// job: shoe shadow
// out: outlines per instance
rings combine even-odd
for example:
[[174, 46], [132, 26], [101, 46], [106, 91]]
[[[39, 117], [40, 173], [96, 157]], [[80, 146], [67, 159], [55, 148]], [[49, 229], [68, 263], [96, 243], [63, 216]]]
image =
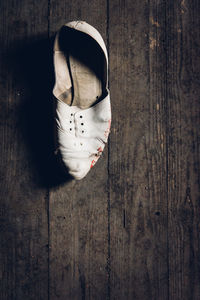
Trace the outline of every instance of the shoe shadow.
[[33, 163], [34, 172], [37, 184], [44, 187], [53, 187], [71, 180], [73, 180], [65, 168], [59, 155], [60, 154], [55, 155], [54, 134], [55, 130], [54, 125], [54, 100], [52, 92], [54, 81], [53, 58], [53, 42], [54, 38], [49, 39], [40, 36], [37, 40], [19, 41], [11, 46], [12, 51], [8, 52], [6, 55], [6, 63], [13, 76], [16, 81], [16, 86], [22, 91], [20, 94], [21, 103], [19, 112], [20, 116], [19, 126], [26, 145], [30, 152]]

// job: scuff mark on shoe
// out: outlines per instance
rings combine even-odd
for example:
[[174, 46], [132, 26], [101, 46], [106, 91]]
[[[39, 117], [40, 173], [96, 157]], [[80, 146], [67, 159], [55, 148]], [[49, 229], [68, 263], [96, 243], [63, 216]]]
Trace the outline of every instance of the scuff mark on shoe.
[[104, 135], [106, 138], [107, 138], [110, 132], [111, 123], [111, 119], [109, 119], [108, 123], [108, 127], [105, 132]]

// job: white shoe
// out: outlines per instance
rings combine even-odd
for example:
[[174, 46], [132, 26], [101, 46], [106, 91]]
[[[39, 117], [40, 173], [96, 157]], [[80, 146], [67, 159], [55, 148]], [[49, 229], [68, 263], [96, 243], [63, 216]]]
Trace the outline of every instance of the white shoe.
[[100, 156], [104, 148], [107, 141], [110, 130], [111, 120], [111, 116], [110, 93], [108, 87], [108, 56], [105, 44], [99, 32], [93, 27], [87, 23], [82, 21], [73, 21], [64, 25], [56, 35], [54, 46], [54, 56], [55, 84], [53, 93], [56, 98], [56, 116], [55, 116], [57, 127], [58, 149], [61, 155], [62, 160], [67, 168], [70, 175], [79, 180], [86, 176], [89, 171], [94, 165]]

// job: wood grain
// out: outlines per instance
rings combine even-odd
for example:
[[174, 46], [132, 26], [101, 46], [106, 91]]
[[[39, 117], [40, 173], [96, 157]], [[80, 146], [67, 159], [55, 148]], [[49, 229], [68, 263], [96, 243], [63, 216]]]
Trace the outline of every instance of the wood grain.
[[167, 233], [166, 160], [166, 146], [165, 135], [166, 131], [165, 112], [166, 93], [165, 78], [166, 70], [164, 46], [162, 41], [164, 37], [165, 23], [163, 8], [158, 1], [143, 2], [139, 1], [110, 1], [109, 35], [110, 45], [109, 49], [110, 55], [110, 83], [113, 107], [113, 125], [110, 139], [109, 162], [110, 208], [110, 299], [168, 299]]
[[[35, 107], [29, 87], [38, 81], [29, 82], [34, 76], [38, 76], [40, 57], [36, 57], [39, 52], [34, 52], [34, 57], [32, 50], [37, 48], [34, 41], [36, 36], [43, 34], [47, 36], [47, 2], [42, 0], [39, 7], [35, 5], [35, 1], [0, 1], [0, 44], [0, 65], [0, 138], [1, 142], [0, 157], [0, 176], [1, 180], [0, 187], [0, 216], [1, 220], [0, 249], [0, 299], [4, 300], [41, 299], [48, 299], [48, 240], [46, 206], [47, 189], [39, 185], [39, 171], [35, 164], [35, 159], [30, 142], [29, 134], [35, 143], [39, 143], [36, 120], [30, 114], [30, 108]], [[33, 67], [32, 60], [38, 68], [37, 72]], [[26, 67], [28, 62], [30, 68]]]
[[[26, 299], [41, 300], [111, 299], [122, 300], [128, 299], [143, 300], [200, 300], [200, 217], [200, 176], [199, 135], [200, 113], [199, 97], [200, 91], [200, 5], [198, 0], [162, 1], [158, 0], [138, 1], [107, 0], [81, 1], [52, 0], [28, 1], [5, 0], [0, 2], [0, 188], [0, 300], [22, 300]], [[95, 166], [82, 181], [64, 181], [53, 158], [53, 126], [52, 109], [53, 63], [52, 42], [55, 34], [63, 24], [73, 20], [84, 20], [98, 29], [106, 42], [109, 54], [109, 82], [112, 106], [112, 127], [108, 146]]]
[[200, 270], [199, 257], [200, 249], [199, 240], [200, 236], [199, 225], [200, 198], [199, 179], [199, 139], [200, 111], [199, 98], [200, 90], [199, 86], [200, 78], [199, 72], [200, 62], [199, 49], [200, 41], [199, 30], [200, 22], [199, 18], [200, 8], [198, 1], [183, 1], [177, 2], [169, 1], [166, 7], [166, 17], [168, 21], [166, 27], [166, 46], [168, 62], [167, 71], [167, 108], [166, 112], [168, 121], [168, 133], [167, 137], [168, 149], [168, 204], [169, 260], [169, 295], [170, 299], [200, 299]]

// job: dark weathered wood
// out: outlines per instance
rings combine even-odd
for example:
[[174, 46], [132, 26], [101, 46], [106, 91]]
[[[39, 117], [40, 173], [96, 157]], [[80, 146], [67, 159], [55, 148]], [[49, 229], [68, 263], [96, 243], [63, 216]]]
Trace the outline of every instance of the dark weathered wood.
[[110, 85], [112, 98], [113, 124], [110, 140], [109, 155], [110, 214], [110, 299], [168, 299], [167, 231], [166, 162], [166, 143], [165, 139], [166, 127], [165, 117], [166, 87], [165, 83], [166, 65], [165, 51], [163, 41], [165, 37], [165, 12], [159, 1], [128, 1], [124, 2], [118, 1], [109, 1], [109, 19]]
[[[42, 147], [38, 131], [40, 119], [40, 107], [43, 107], [41, 96], [37, 90], [43, 64], [41, 61], [42, 49], [35, 45], [35, 37], [43, 33], [47, 39], [48, 28], [47, 24], [48, 2], [42, 0], [36, 3], [32, 1], [13, 1], [9, 0], [0, 2], [0, 78], [0, 138], [1, 142], [0, 157], [0, 226], [0, 299], [4, 300], [41, 299], [48, 299], [48, 238], [47, 225], [46, 202], [47, 189], [39, 184], [40, 172], [34, 163], [37, 159], [34, 152], [38, 147]], [[32, 96], [33, 84], [35, 92], [35, 100]], [[33, 61], [35, 66], [33, 69]]]
[[[200, 86], [200, 33], [200, 6], [198, 0], [164, 1], [155, 0], [143, 1], [98, 0], [92, 1], [34, 0], [5, 0], [0, 2], [0, 206], [0, 300], [22, 300], [27, 299], [40, 300], [110, 299], [123, 300], [127, 299], [144, 300], [200, 300], [200, 217], [200, 172], [199, 142], [200, 108], [199, 102]], [[99, 30], [108, 46], [110, 62], [110, 84], [113, 120], [109, 144], [100, 160], [84, 180], [63, 182], [56, 167], [52, 154], [53, 146], [53, 126], [51, 98], [53, 79], [51, 38], [64, 23], [73, 20], [85, 20]]]
[[[85, 178], [79, 182], [69, 182], [64, 185], [51, 190], [50, 197], [50, 299], [106, 299], [107, 293], [107, 248], [108, 244], [107, 240], [108, 236], [107, 231], [108, 224], [107, 215], [107, 149], [95, 166]], [[52, 36], [64, 24], [73, 20], [84, 20], [98, 29], [106, 42], [106, 1], [59, 1], [51, 0], [50, 7], [50, 32]]]
[[167, 104], [166, 111], [168, 126], [168, 133], [167, 137], [168, 149], [168, 206], [169, 260], [169, 298], [175, 300], [200, 299], [200, 262], [199, 258], [200, 250], [200, 176], [200, 161], [199, 144], [200, 134], [199, 130], [200, 126], [200, 47], [200, 37], [199, 33], [200, 23], [200, 5], [199, 1], [186, 1], [168, 1], [166, 8], [166, 32], [167, 68]]

